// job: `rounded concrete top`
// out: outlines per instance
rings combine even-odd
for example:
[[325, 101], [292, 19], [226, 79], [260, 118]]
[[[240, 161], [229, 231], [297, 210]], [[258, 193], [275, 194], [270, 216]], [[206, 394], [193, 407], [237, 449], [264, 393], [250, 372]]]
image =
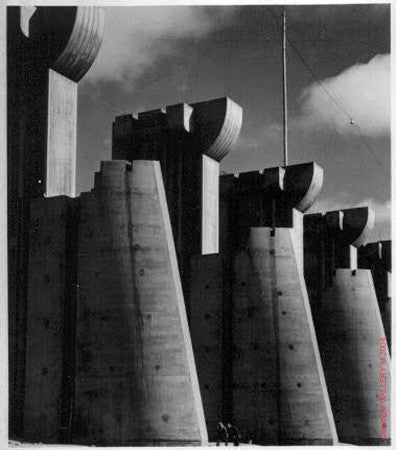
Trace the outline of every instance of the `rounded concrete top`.
[[305, 212], [311, 207], [322, 188], [323, 182], [323, 170], [320, 166], [313, 162], [309, 163], [285, 166], [284, 188], [290, 199], [291, 206], [292, 206], [301, 212]]
[[332, 232], [337, 234], [347, 243], [357, 248], [358, 248], [367, 242], [367, 239], [373, 228], [375, 216], [374, 211], [369, 207], [361, 207], [357, 208], [345, 209], [338, 211], [330, 211], [325, 213], [325, 218], [327, 225]]
[[343, 238], [349, 243], [355, 247], [358, 248], [367, 242], [368, 237], [372, 230], [374, 225], [375, 215], [374, 211], [369, 207], [360, 207], [362, 208], [343, 209]]
[[87, 7], [38, 7], [30, 21], [30, 51], [37, 54], [37, 57], [50, 67], [73, 81], [78, 82], [87, 72], [96, 58], [102, 42], [104, 33], [104, 14], [102, 10], [94, 5]]
[[227, 97], [196, 103], [189, 105], [193, 108], [192, 119], [195, 134], [199, 136], [205, 148], [204, 153], [219, 162], [229, 153], [233, 150], [241, 129], [242, 123], [242, 107]]

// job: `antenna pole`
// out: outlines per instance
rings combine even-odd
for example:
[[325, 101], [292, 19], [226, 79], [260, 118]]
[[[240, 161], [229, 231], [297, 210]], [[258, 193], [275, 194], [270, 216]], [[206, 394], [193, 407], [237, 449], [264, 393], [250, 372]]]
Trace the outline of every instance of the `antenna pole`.
[[288, 139], [287, 130], [288, 126], [287, 95], [287, 69], [286, 62], [287, 64], [286, 53], [286, 47], [287, 43], [286, 36], [286, 14], [283, 8], [282, 17], [282, 56], [283, 88], [283, 145], [283, 158], [284, 166], [287, 166], [288, 162]]

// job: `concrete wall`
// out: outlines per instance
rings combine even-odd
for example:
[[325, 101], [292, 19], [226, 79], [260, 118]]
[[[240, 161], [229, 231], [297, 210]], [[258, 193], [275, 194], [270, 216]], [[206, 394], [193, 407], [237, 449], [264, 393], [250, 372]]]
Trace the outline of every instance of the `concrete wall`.
[[251, 228], [248, 251], [241, 250], [235, 255], [234, 264], [233, 302], [234, 306], [234, 368], [233, 372], [234, 390], [234, 419], [245, 438], [261, 444], [308, 444], [312, 445], [331, 444], [337, 439], [316, 340], [302, 269], [299, 264], [299, 246], [294, 229], [276, 228], [274, 233], [271, 228]]
[[150, 161], [135, 161], [132, 166], [124, 161], [103, 162], [101, 173], [96, 176], [95, 191], [81, 195], [81, 208], [78, 287], [79, 295], [77, 318], [76, 391], [75, 414], [75, 442], [114, 445], [138, 444], [143, 445], [198, 445], [207, 443], [207, 434], [177, 264], [159, 163]]
[[391, 347], [391, 264], [390, 257], [391, 241], [383, 241], [381, 242], [372, 242], [359, 248], [358, 255], [358, 267], [364, 269], [370, 269], [372, 274], [376, 294], [388, 345]]
[[74, 246], [72, 240], [77, 238], [74, 228], [75, 218], [75, 209], [71, 199], [64, 197], [56, 197], [48, 200], [40, 199], [33, 201], [30, 232], [29, 285], [27, 297], [25, 395], [24, 408], [24, 426], [23, 439], [46, 442], [60, 442], [68, 431], [73, 384], [72, 374], [74, 354], [73, 333], [74, 292], [73, 273], [76, 269], [73, 265], [73, 258], [70, 253]]
[[21, 29], [21, 7], [7, 7], [7, 164], [9, 245], [8, 250], [10, 291], [9, 300], [9, 334], [10, 350], [9, 373], [9, 390], [10, 436], [19, 437], [23, 431], [23, 408], [25, 365], [25, 354], [29, 253], [30, 203], [32, 199], [48, 196], [65, 195], [74, 196], [76, 141], [77, 83], [90, 67], [98, 52], [103, 34], [102, 12], [97, 7], [37, 7], [29, 23], [24, 26], [25, 35]]
[[190, 300], [191, 307], [190, 326], [191, 336], [204, 408], [205, 418], [208, 430], [209, 438], [212, 441], [216, 440], [216, 426], [219, 420], [222, 420], [222, 408], [223, 360], [223, 338], [222, 329], [223, 311], [222, 260], [219, 255], [199, 255], [192, 258], [191, 265]]
[[[316, 324], [321, 355], [339, 438], [341, 442], [359, 445], [389, 445], [389, 441], [381, 440], [381, 406], [386, 406], [388, 429], [386, 435], [390, 438], [390, 360], [388, 354], [381, 363], [380, 343], [385, 337], [370, 270], [361, 269], [353, 271], [347, 269], [337, 269], [333, 281], [333, 285], [325, 290], [320, 313], [316, 318]], [[385, 403], [381, 402], [380, 366], [385, 369], [387, 390]]]

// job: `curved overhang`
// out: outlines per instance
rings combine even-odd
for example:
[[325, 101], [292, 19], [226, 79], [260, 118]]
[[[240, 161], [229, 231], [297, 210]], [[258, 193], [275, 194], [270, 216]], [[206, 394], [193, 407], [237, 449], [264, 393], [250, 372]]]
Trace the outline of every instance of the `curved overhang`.
[[316, 199], [322, 188], [323, 182], [323, 170], [320, 166], [313, 162], [309, 163], [285, 166], [284, 189], [289, 197], [290, 205], [301, 212], [307, 211], [312, 205]]
[[93, 63], [99, 51], [104, 35], [104, 14], [101, 8], [93, 6], [85, 7], [38, 7], [31, 19], [29, 33], [30, 37], [31, 51], [40, 54], [45, 63], [51, 68], [70, 79], [77, 82], [85, 75]]
[[242, 126], [242, 107], [227, 97], [191, 104], [190, 105], [193, 109], [192, 116], [192, 120], [194, 132], [200, 139], [204, 147], [204, 153], [208, 156], [219, 162], [234, 149], [237, 140]]
[[369, 207], [361, 207], [359, 208], [343, 209], [343, 227], [342, 234], [344, 239], [351, 245], [357, 248], [361, 247], [365, 243], [367, 242], [368, 237], [372, 230], [374, 225], [375, 215], [374, 211]]

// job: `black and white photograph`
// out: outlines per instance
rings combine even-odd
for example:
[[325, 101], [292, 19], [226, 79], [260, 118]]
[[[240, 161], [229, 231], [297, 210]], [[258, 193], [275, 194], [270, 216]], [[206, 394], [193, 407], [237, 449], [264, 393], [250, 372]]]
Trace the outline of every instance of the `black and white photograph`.
[[391, 303], [392, 273], [391, 214], [391, 2], [263, 1], [259, 2], [71, 1], [10, 1], [3, 8], [1, 54], [3, 63], [2, 131], [1, 220], [1, 359], [4, 448], [166, 447], [391, 446]]

